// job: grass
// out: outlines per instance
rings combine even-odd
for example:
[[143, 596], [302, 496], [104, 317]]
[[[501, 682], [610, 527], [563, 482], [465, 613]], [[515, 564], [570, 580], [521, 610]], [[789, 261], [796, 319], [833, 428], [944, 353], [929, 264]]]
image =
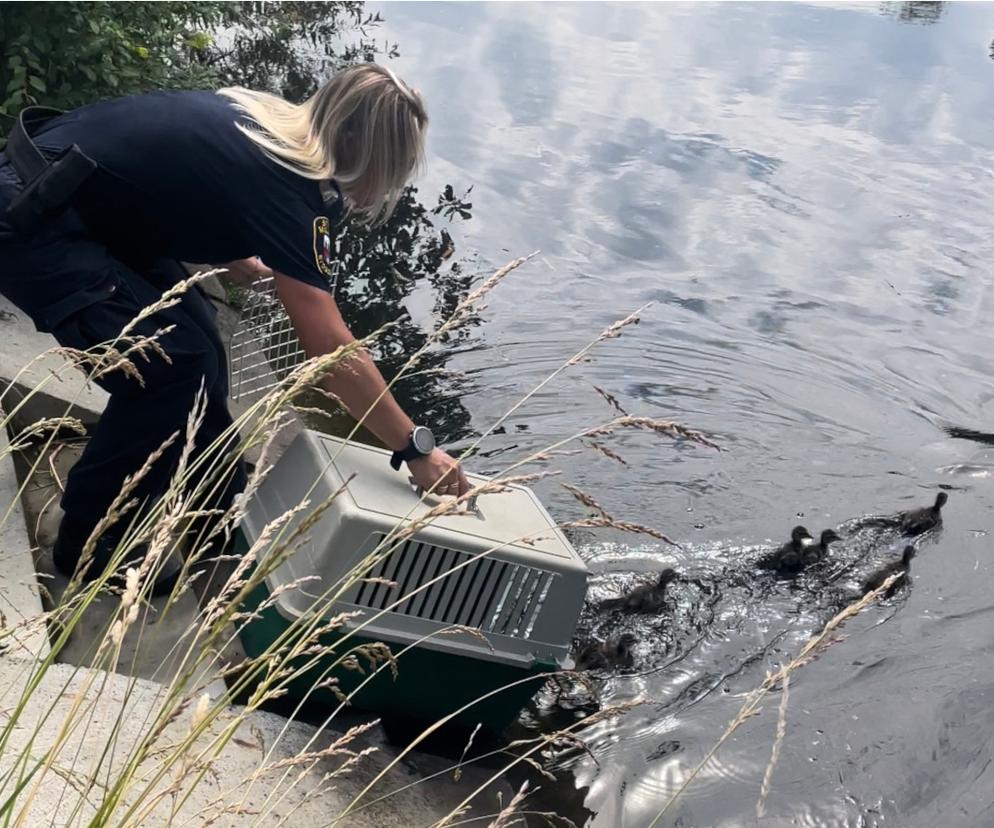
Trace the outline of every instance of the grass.
[[[387, 762], [367, 743], [369, 725], [344, 722], [354, 690], [329, 707], [323, 726], [305, 739], [293, 723], [300, 705], [252, 766], [232, 778], [229, 745], [245, 749], [256, 713], [287, 694], [290, 682], [321, 664], [324, 671], [319, 683], [333, 690], [332, 668], [364, 670], [363, 684], [380, 674], [404, 670], [404, 653], [355, 640], [377, 615], [358, 617], [335, 609], [346, 592], [370, 573], [376, 564], [428, 523], [461, 508], [468, 500], [552, 473], [525, 471], [591, 439], [598, 452], [612, 452], [602, 443], [619, 430], [636, 429], [713, 446], [707, 436], [669, 421], [620, 415], [584, 429], [517, 461], [495, 480], [399, 523], [359, 565], [314, 595], [314, 583], [304, 578], [283, 588], [308, 591], [310, 610], [258, 656], [232, 662], [230, 645], [253, 614], [243, 610], [247, 598], [296, 552], [347, 484], [321, 501], [311, 494], [265, 526], [248, 551], [237, 559], [218, 554], [216, 541], [229, 539], [271, 468], [275, 444], [288, 423], [287, 413], [313, 393], [322, 376], [374, 342], [375, 335], [299, 365], [281, 384], [242, 413], [232, 430], [198, 455], [192, 449], [205, 412], [201, 394], [182, 429], [167, 438], [145, 466], [129, 479], [87, 543], [84, 558], [102, 532], [127, 527], [109, 567], [90, 583], [75, 578], [47, 612], [0, 630], [0, 642], [12, 647], [5, 666], [11, 678], [0, 721], [0, 825], [34, 826], [56, 795], [60, 824], [77, 826], [296, 825], [309, 800], [331, 786], [348, 784], [336, 812], [324, 812], [325, 825], [373, 824], [385, 806], [405, 807], [412, 790], [440, 775], [398, 784], [394, 779], [408, 755], [458, 712], [429, 726]], [[136, 325], [179, 300], [205, 273], [182, 282], [141, 313], [113, 341], [88, 351], [57, 349], [65, 364], [4, 413], [2, 425], [13, 435], [7, 453], [42, 444], [19, 493], [39, 472], [60, 428], [81, 429], [70, 413], [17, 428], [32, 397], [67, 373], [83, 370], [91, 381], [116, 371], [141, 384], [141, 367], [148, 360], [166, 358], [154, 335], [137, 335]], [[511, 825], [528, 809], [525, 787], [501, 804], [493, 794], [511, 766], [538, 766], [542, 749], [558, 739], [576, 740], [584, 724], [629, 711], [622, 705], [565, 729], [512, 745], [516, 755], [477, 775], [482, 779], [443, 816], [429, 820], [434, 828], [470, 824]], [[178, 641], [160, 657], [172, 668], [160, 676], [153, 703], [145, 705], [151, 687], [133, 678], [123, 684], [110, 682], [110, 673], [131, 676], [131, 665], [122, 656], [124, 641], [176, 613], [195, 579], [212, 577], [218, 584], [215, 593], [204, 598]], [[59, 656], [98, 601], [111, 607], [105, 625], [91, 643], [89, 664], [73, 667], [54, 695], [50, 689]], [[523, 257], [496, 271], [473, 290], [397, 375], [413, 372], [426, 349], [474, 316], [485, 296], [531, 257]], [[640, 318], [637, 312], [609, 326], [491, 423], [467, 453], [548, 383], [584, 359], [595, 346], [620, 335]], [[172, 445], [182, 449], [168, 489], [158, 501], [140, 508], [133, 493], [156, 457]], [[252, 450], [260, 456], [244, 492], [222, 513], [207, 509], [244, 452]], [[616, 520], [575, 486], [570, 490], [592, 513], [572, 525], [613, 528], [670, 540], [658, 530]], [[167, 558], [183, 554], [185, 577], [165, 602], [150, 603], [149, 592]], [[52, 643], [47, 652], [13, 652], [20, 628], [46, 630]], [[189, 538], [192, 520], [211, 516], [213, 527]], [[466, 756], [445, 770], [446, 776], [458, 775], [477, 760]], [[150, 551], [141, 561], [130, 560], [127, 552], [143, 542]], [[480, 637], [479, 631], [455, 627], [438, 633]], [[332, 630], [342, 635], [332, 650], [321, 641]], [[9, 521], [15, 504], [10, 503], [1, 518]], [[569, 823], [548, 813], [550, 823]]]

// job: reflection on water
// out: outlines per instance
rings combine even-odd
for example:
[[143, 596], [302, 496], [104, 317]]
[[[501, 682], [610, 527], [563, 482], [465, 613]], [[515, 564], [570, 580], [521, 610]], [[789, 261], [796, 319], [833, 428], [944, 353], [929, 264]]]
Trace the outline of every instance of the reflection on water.
[[[682, 543], [679, 550], [610, 535], [584, 538], [579, 547], [592, 568], [591, 597], [601, 599], [671, 564], [689, 578], [664, 618], [616, 618], [588, 610], [581, 633], [596, 636], [632, 629], [640, 636], [633, 670], [597, 676], [605, 702], [646, 701], [619, 719], [587, 728], [591, 754], [558, 754], [556, 767], [571, 772], [550, 795], [577, 789], [596, 826], [645, 826], [720, 735], [748, 693], [853, 594], [868, 569], [901, 554], [901, 542], [850, 527], [830, 569], [786, 581], [755, 573], [750, 562], [800, 521], [815, 531], [866, 514], [928, 504], [940, 484], [951, 489], [944, 533], [926, 541], [912, 564], [911, 586], [847, 625], [844, 639], [798, 673], [791, 685], [782, 753], [773, 774], [763, 825], [984, 825], [992, 808], [990, 578], [992, 363], [994, 130], [994, 68], [988, 55], [994, 8], [980, 4], [413, 4], [383, 5], [386, 37], [401, 44], [395, 68], [425, 92], [430, 108], [430, 169], [421, 193], [473, 187], [471, 219], [429, 218], [452, 234], [462, 270], [425, 268], [425, 292], [370, 272], [349, 288], [356, 315], [378, 324], [375, 298], [395, 290], [424, 327], [475, 273], [539, 248], [543, 254], [493, 292], [481, 324], [438, 352], [459, 378], [409, 386], [419, 415], [439, 419], [454, 445], [488, 425], [605, 326], [650, 301], [642, 322], [542, 389], [483, 445], [474, 468], [494, 472], [544, 445], [612, 417], [595, 384], [633, 413], [672, 418], [716, 435], [722, 453], [626, 432], [608, 444], [628, 465], [592, 451], [547, 462], [621, 519], [656, 526]], [[755, 807], [773, 741], [778, 693], [761, 715], [748, 720], [667, 814], [664, 825], [729, 826], [755, 824]], [[554, 515], [569, 520], [581, 508], [551, 479], [536, 486]], [[390, 346], [397, 354], [417, 345], [409, 331]]]
[[[374, 348], [377, 360], [386, 377], [394, 377], [412, 355], [424, 347], [437, 320], [448, 319], [469, 290], [473, 274], [464, 272], [463, 256], [456, 254], [446, 225], [471, 218], [471, 204], [457, 197], [450, 186], [443, 189], [433, 210], [423, 205], [416, 187], [406, 189], [389, 220], [379, 228], [368, 228], [354, 221], [336, 237], [336, 255], [341, 263], [343, 275], [336, 290], [336, 302], [356, 336], [365, 336], [383, 328]], [[450, 349], [470, 342], [472, 326], [458, 328], [443, 341], [444, 348], [430, 349], [419, 361], [413, 372], [402, 376], [392, 390], [406, 410], [417, 412], [423, 422], [430, 422], [440, 440], [455, 440], [470, 434], [470, 414], [460, 401], [459, 387], [450, 380], [446, 368]], [[431, 296], [427, 327], [414, 321], [394, 324], [407, 315], [414, 291]]]
[[881, 14], [890, 15], [901, 22], [914, 24], [929, 25], [938, 22], [945, 10], [946, 2], [927, 2], [923, 0], [919, 0], [915, 2], [884, 2], [880, 4]]

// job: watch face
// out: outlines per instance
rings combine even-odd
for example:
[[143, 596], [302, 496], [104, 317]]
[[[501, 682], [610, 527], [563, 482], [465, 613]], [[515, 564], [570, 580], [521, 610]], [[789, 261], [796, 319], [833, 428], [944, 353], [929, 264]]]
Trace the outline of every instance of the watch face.
[[433, 433], [426, 427], [419, 426], [414, 429], [412, 435], [412, 441], [416, 449], [420, 454], [425, 455], [429, 454], [434, 450], [436, 443]]

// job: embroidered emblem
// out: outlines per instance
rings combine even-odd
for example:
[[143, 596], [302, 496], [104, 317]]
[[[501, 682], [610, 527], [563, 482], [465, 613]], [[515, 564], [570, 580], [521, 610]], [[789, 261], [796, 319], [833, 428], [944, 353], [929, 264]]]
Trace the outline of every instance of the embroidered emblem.
[[325, 216], [319, 216], [314, 219], [313, 230], [313, 245], [315, 262], [318, 269], [329, 281], [329, 286], [333, 289], [337, 280], [338, 266], [334, 258], [329, 219]]

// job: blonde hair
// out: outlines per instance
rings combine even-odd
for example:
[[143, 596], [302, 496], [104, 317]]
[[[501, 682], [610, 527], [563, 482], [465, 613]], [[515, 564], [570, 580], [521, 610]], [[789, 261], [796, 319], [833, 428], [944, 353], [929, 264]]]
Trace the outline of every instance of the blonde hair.
[[235, 87], [222, 89], [218, 93], [232, 100], [253, 123], [236, 125], [276, 163], [305, 177], [321, 181], [335, 180], [346, 194], [352, 208], [370, 223], [380, 224], [390, 216], [408, 180], [423, 165], [424, 137], [428, 120], [422, 96], [402, 82], [389, 68], [371, 62], [339, 71], [302, 104], [294, 104], [272, 94]]

